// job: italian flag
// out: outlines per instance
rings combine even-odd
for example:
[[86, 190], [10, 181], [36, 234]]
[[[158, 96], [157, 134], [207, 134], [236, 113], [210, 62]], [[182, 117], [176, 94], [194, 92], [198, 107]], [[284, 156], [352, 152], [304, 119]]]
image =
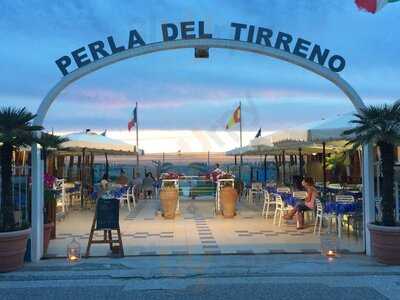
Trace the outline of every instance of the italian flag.
[[228, 121], [226, 125], [226, 129], [230, 129], [231, 128], [235, 125], [240, 122], [241, 116], [241, 105], [239, 105], [236, 110], [235, 110], [233, 114]]
[[383, 8], [386, 4], [390, 3], [399, 2], [400, 0], [355, 0], [355, 2], [359, 9], [364, 10], [366, 11], [374, 14]]

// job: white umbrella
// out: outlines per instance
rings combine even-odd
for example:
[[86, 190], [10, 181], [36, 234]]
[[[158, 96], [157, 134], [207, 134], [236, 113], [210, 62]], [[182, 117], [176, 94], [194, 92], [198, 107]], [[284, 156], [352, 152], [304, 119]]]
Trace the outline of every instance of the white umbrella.
[[[73, 133], [63, 136], [69, 139], [68, 141], [61, 144], [59, 148], [64, 149], [75, 150], [82, 149], [86, 149], [89, 151], [97, 151], [117, 153], [119, 152], [130, 153], [136, 153], [136, 147], [122, 141], [114, 139], [89, 131], [90, 132], [85, 132]], [[142, 154], [142, 150], [138, 150]]]
[[324, 142], [338, 140], [343, 140], [342, 132], [355, 126], [349, 122], [354, 119], [353, 113], [347, 113], [342, 115], [319, 121], [305, 124], [273, 133], [260, 139], [253, 139], [250, 144], [263, 144], [267, 145], [279, 143], [284, 141], [303, 142]]

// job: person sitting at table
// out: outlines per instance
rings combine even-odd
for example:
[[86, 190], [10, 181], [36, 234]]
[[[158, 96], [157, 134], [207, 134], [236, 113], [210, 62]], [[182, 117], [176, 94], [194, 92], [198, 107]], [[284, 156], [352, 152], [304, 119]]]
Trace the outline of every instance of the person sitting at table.
[[140, 173], [137, 172], [135, 175], [136, 175], [131, 182], [131, 184], [134, 188], [134, 191], [136, 199], [140, 199], [139, 198], [142, 188], [143, 181], [140, 176]]
[[150, 173], [146, 173], [145, 178], [144, 178], [142, 187], [143, 189], [145, 199], [150, 198], [151, 198], [154, 188], [154, 179], [151, 173], [149, 172]]
[[108, 186], [109, 182], [108, 181], [108, 177], [106, 173], [105, 173], [102, 178], [100, 182], [101, 193], [102, 192], [104, 192], [108, 190]]
[[124, 170], [121, 167], [120, 173], [121, 174], [117, 177], [115, 182], [118, 184], [123, 185], [127, 185], [128, 183], [128, 179], [125, 174]]
[[314, 208], [315, 200], [318, 196], [318, 192], [315, 186], [314, 181], [311, 177], [307, 177], [303, 179], [302, 184], [305, 189], [307, 193], [307, 195], [304, 202], [302, 201], [297, 203], [293, 209], [285, 216], [283, 217], [287, 220], [288, 220], [292, 219], [296, 214], [297, 222], [297, 229], [303, 229], [304, 227], [304, 212], [306, 211], [313, 210]]

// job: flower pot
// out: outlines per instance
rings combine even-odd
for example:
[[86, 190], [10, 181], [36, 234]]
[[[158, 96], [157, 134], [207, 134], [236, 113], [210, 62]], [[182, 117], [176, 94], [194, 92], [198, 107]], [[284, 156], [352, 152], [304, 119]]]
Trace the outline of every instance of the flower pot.
[[233, 218], [236, 214], [236, 203], [238, 196], [237, 192], [233, 187], [229, 186], [222, 188], [220, 194], [220, 201], [222, 209], [222, 213], [225, 218]]
[[371, 238], [372, 250], [373, 254], [378, 262], [391, 265], [400, 265], [400, 226], [394, 226], [394, 227], [369, 224], [368, 228], [371, 234]]
[[178, 197], [178, 189], [169, 187], [165, 188], [160, 191], [160, 198], [161, 206], [164, 218], [167, 219], [174, 219], [177, 205]]
[[54, 223], [46, 223], [48, 224], [44, 224], [44, 232], [43, 241], [44, 253], [47, 253], [47, 251], [51, 237], [52, 232], [54, 227]]
[[24, 257], [26, 250], [28, 237], [31, 231], [31, 228], [23, 230], [8, 232], [0, 232], [0, 272], [8, 272], [16, 270], [22, 267], [24, 263]]

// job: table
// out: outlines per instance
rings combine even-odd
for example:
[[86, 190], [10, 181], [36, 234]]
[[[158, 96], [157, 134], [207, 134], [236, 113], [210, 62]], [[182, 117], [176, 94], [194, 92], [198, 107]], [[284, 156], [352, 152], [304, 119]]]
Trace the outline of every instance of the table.
[[358, 211], [362, 210], [362, 203], [358, 201], [354, 202], [339, 202], [329, 201], [325, 203], [324, 208], [325, 213], [333, 215], [336, 215], [337, 219], [338, 235], [340, 239], [342, 235], [342, 231], [341, 227], [342, 219], [344, 214], [354, 213]]

